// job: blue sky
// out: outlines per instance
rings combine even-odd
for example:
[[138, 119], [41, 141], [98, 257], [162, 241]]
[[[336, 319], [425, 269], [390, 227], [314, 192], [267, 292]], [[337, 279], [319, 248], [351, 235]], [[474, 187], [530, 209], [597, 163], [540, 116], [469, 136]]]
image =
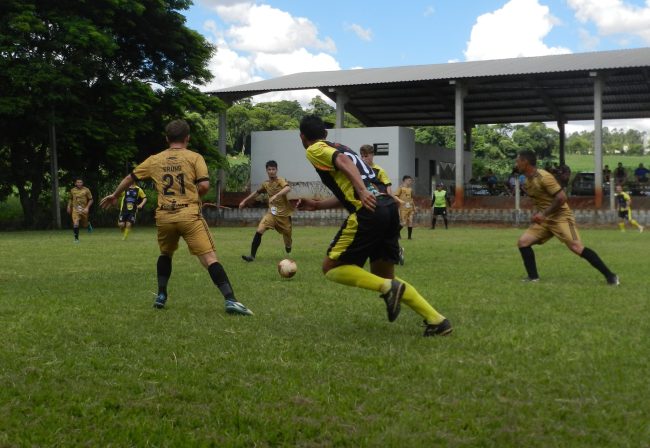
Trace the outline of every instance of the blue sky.
[[[312, 1], [286, 0], [251, 1], [231, 0], [194, 0], [195, 4], [186, 12], [187, 24], [217, 45], [218, 50], [210, 65], [215, 79], [202, 89], [211, 90], [299, 72], [428, 64], [642, 47], [650, 46], [650, 0], [421, 0], [395, 1], [347, 0]], [[261, 96], [255, 100], [297, 99], [305, 105], [318, 91], [299, 91]], [[650, 128], [644, 120], [638, 127]], [[614, 128], [619, 123], [604, 123]]]

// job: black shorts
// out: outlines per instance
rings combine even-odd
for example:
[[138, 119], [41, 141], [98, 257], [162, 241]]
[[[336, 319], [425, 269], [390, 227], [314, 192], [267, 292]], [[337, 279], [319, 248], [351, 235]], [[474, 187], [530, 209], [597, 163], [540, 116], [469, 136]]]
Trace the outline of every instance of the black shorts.
[[445, 216], [447, 215], [447, 211], [446, 207], [434, 207], [433, 210], [433, 215], [436, 216]]
[[118, 222], [120, 223], [125, 222], [129, 222], [133, 224], [135, 224], [136, 218], [136, 213], [131, 213], [125, 212], [127, 213], [121, 213], [118, 218]]
[[363, 267], [368, 258], [372, 262], [378, 260], [385, 260], [397, 264], [399, 260], [399, 240], [400, 223], [398, 207], [393, 198], [386, 196], [379, 196], [375, 211], [371, 212], [364, 208], [354, 213], [350, 214], [344, 222], [331, 243], [327, 251], [327, 255], [330, 259], [340, 261], [345, 264], [352, 264]]
[[618, 214], [619, 218], [626, 220], [629, 220], [630, 218], [630, 210], [619, 210]]

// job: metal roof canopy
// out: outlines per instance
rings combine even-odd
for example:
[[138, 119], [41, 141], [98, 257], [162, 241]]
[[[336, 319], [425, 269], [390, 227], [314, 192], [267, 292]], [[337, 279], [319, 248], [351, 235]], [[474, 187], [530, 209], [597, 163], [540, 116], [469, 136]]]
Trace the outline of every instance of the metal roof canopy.
[[[311, 89], [317, 89], [337, 104], [337, 128], [342, 126], [343, 108], [367, 126], [427, 126], [456, 125], [457, 165], [462, 165], [463, 131], [476, 124], [539, 122], [557, 122], [560, 128], [562, 147], [564, 123], [577, 120], [595, 120], [596, 207], [600, 207], [602, 193], [598, 184], [602, 166], [601, 128], [603, 119], [650, 118], [650, 47], [611, 51], [399, 67], [300, 73], [208, 92], [230, 104], [243, 98], [270, 92]], [[225, 116], [221, 116], [220, 128], [225, 130]], [[225, 153], [225, 140], [220, 139], [220, 147]]]
[[565, 123], [569, 121], [594, 119], [594, 75], [602, 76], [604, 83], [603, 100], [603, 119], [650, 118], [650, 48], [624, 50], [467, 62], [399, 67], [300, 73], [209, 92], [230, 104], [237, 100], [264, 93], [289, 90], [318, 89], [333, 101], [337, 102], [337, 94], [344, 94], [345, 109], [367, 126], [426, 126], [453, 125], [455, 121], [454, 101], [455, 87], [450, 81], [460, 82], [465, 89], [464, 106], [467, 125], [548, 121]]

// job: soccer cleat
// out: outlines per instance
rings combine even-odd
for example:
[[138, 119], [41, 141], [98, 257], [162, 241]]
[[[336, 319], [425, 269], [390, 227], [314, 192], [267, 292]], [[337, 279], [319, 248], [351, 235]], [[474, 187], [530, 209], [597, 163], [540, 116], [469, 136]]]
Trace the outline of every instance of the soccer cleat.
[[607, 280], [607, 284], [612, 286], [616, 286], [620, 285], [620, 280], [618, 276], [619, 275], [614, 274], [613, 275], [608, 277]]
[[75, 238], [74, 240], [74, 244], [79, 244], [79, 242], [80, 242], [78, 238]]
[[536, 278], [526, 277], [521, 280], [521, 281], [527, 283], [536, 283], [540, 281], [539, 277]]
[[89, 223], [88, 222], [87, 231], [88, 233], [92, 233], [94, 229], [93, 230], [93, 226]]
[[255, 258], [251, 256], [246, 255], [242, 255], [241, 257], [244, 261], [249, 262], [255, 261], [254, 260]]
[[641, 226], [640, 224], [638, 231], [639, 229], [639, 233], [642, 233], [644, 230], [644, 226]]
[[153, 305], [154, 308], [159, 309], [163, 309], [167, 300], [167, 295], [163, 293], [159, 293], [157, 296]]
[[385, 301], [386, 305], [388, 318], [389, 322], [392, 322], [396, 320], [401, 310], [401, 302], [405, 289], [405, 284], [397, 280], [392, 279], [391, 282], [391, 286], [390, 290], [386, 293], [379, 296]]
[[448, 319], [444, 319], [441, 323], [437, 324], [430, 324], [425, 321], [424, 320], [425, 328], [423, 336], [425, 337], [438, 336], [444, 336], [448, 335], [452, 333], [453, 329]]
[[225, 309], [226, 313], [231, 314], [241, 315], [248, 316], [253, 315], [253, 312], [245, 306], [239, 302], [232, 300], [225, 300]]
[[287, 254], [290, 253], [291, 253], [292, 247], [290, 246], [285, 246], [285, 250]]
[[400, 246], [399, 251], [399, 265], [401, 265], [403, 266], [405, 262], [404, 253], [404, 248]]

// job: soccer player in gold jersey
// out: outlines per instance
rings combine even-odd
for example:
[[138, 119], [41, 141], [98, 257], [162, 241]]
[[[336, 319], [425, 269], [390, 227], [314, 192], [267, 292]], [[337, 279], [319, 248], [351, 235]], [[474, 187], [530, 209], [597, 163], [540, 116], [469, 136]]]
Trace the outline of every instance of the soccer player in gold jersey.
[[407, 227], [408, 240], [412, 240], [413, 219], [415, 212], [415, 204], [413, 198], [413, 191], [412, 187], [413, 179], [409, 174], [402, 177], [402, 183], [395, 192], [394, 196], [398, 201], [400, 205], [399, 211], [400, 217], [400, 222], [403, 227]]
[[[307, 198], [300, 200], [299, 207], [306, 210], [316, 210], [332, 208], [341, 205], [350, 213], [329, 246], [322, 268], [327, 279], [344, 285], [358, 287], [379, 292], [386, 305], [389, 322], [393, 321], [399, 316], [402, 301], [425, 319], [425, 336], [446, 335], [453, 331], [450, 322], [433, 308], [418, 292], [414, 287], [394, 275], [394, 266], [398, 260], [398, 238], [400, 226], [397, 205], [393, 197], [387, 193], [385, 185], [378, 180], [372, 168], [365, 164], [357, 154], [349, 148], [339, 144], [325, 141], [327, 133], [324, 123], [317, 115], [307, 115], [300, 121], [300, 136], [308, 161], [314, 166], [322, 181], [334, 193], [333, 197], [322, 200]], [[364, 263], [370, 259], [370, 272], [363, 269]]]
[[264, 233], [269, 229], [274, 229], [283, 236], [286, 253], [290, 253], [292, 248], [292, 225], [291, 216], [293, 212], [293, 208], [287, 199], [287, 195], [291, 190], [289, 183], [283, 178], [277, 176], [278, 166], [276, 161], [270, 159], [265, 166], [268, 177], [267, 181], [263, 182], [261, 186], [241, 201], [238, 207], [241, 209], [245, 207], [247, 202], [259, 195], [267, 192], [269, 205], [269, 210], [260, 221], [257, 228], [251, 244], [251, 250], [250, 255], [242, 255], [242, 259], [248, 262], [254, 261]]
[[582, 244], [575, 222], [574, 215], [567, 203], [567, 198], [565, 192], [552, 174], [536, 167], [536, 154], [530, 150], [519, 151], [516, 161], [516, 169], [527, 178], [524, 187], [527, 194], [533, 201], [535, 209], [531, 218], [532, 224], [518, 240], [518, 246], [528, 276], [523, 281], [538, 282], [539, 278], [534, 253], [532, 248], [534, 244], [543, 244], [551, 238], [555, 236], [573, 252], [586, 260], [604, 276], [609, 285], [619, 285], [619, 278], [607, 267], [596, 253]]
[[69, 199], [67, 207], [67, 213], [70, 214], [73, 224], [74, 242], [79, 244], [79, 229], [80, 225], [87, 228], [89, 233], [93, 232], [93, 228], [89, 221], [89, 210], [94, 201], [93, 200], [92, 194], [88, 188], [84, 186], [84, 181], [80, 178], [75, 178], [75, 186], [69, 191]]
[[152, 179], [155, 183], [158, 194], [158, 204], [156, 214], [156, 223], [160, 255], [157, 262], [158, 294], [153, 307], [160, 309], [164, 308], [168, 298], [167, 286], [172, 270], [172, 258], [181, 237], [185, 240], [191, 253], [196, 256], [208, 272], [213, 282], [225, 298], [225, 311], [230, 314], [249, 315], [254, 314], [236, 299], [227, 274], [217, 258], [214, 243], [206, 222], [201, 215], [201, 197], [208, 192], [210, 186], [207, 166], [203, 157], [199, 154], [187, 149], [190, 138], [190, 127], [184, 120], [173, 120], [165, 128], [169, 148], [149, 157], [124, 178], [112, 194], [103, 198], [100, 204], [101, 208], [107, 208], [115, 204], [119, 196], [134, 182], [144, 179]]

